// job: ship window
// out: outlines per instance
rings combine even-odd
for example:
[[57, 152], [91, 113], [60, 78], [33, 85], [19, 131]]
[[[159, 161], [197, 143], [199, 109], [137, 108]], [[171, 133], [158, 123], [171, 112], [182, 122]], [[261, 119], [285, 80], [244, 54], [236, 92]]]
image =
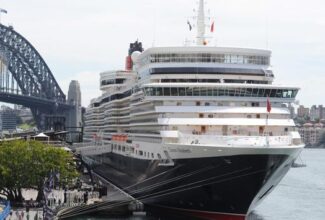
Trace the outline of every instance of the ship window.
[[157, 155], [158, 159], [161, 159], [162, 158], [160, 154], [158, 153]]
[[123, 145], [122, 150], [124, 153], [125, 151], [125, 147]]
[[163, 88], [163, 95], [166, 96], [170, 96], [171, 95], [170, 90], [170, 88]]
[[191, 88], [184, 88], [187, 90], [185, 92], [186, 96], [193, 96], [193, 89]]
[[200, 91], [200, 96], [207, 96], [207, 88], [201, 88]]
[[155, 92], [156, 96], [162, 96], [163, 94], [162, 88], [155, 88]]
[[118, 146], [118, 150], [120, 151], [121, 150], [121, 146], [119, 144]]
[[185, 88], [179, 88], [179, 96], [185, 96]]
[[154, 158], [154, 153], [151, 153], [151, 157]]
[[178, 96], [178, 88], [173, 87], [172, 89], [171, 87], [171, 96]]
[[143, 151], [140, 150], [139, 153], [140, 157], [141, 156], [143, 155]]
[[200, 88], [196, 87], [197, 88], [192, 88], [193, 92], [193, 96], [200, 96]]

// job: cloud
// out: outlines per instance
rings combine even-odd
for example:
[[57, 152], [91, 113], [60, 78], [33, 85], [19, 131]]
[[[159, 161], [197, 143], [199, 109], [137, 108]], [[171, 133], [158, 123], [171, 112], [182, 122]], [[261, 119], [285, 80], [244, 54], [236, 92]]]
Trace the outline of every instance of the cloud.
[[[68, 85], [71, 79], [80, 80], [84, 105], [88, 105], [90, 99], [99, 95], [99, 72], [111, 69], [119, 69], [123, 67], [129, 44], [137, 39], [143, 42], [144, 47], [159, 46], [182, 45], [185, 39], [195, 35], [194, 31], [189, 32], [186, 21], [194, 16], [193, 8], [197, 7], [195, 0], [154, 0], [127, 0], [119, 1], [97, 0], [88, 1], [72, 0], [58, 0], [54, 1], [34, 0], [25, 1], [15, 0], [1, 0], [1, 7], [8, 10], [8, 14], [2, 16], [2, 23], [6, 24], [11, 23], [17, 31], [27, 38], [43, 56], [63, 90], [67, 92]], [[325, 52], [324, 40], [325, 36], [325, 2], [321, 0], [240, 0], [208, 0], [206, 6], [215, 22], [215, 35], [218, 46], [263, 48], [267, 47], [273, 51], [272, 62], [275, 68], [276, 82], [287, 83], [295, 82], [301, 89], [301, 103], [308, 105], [317, 104], [322, 104], [323, 100], [321, 94], [325, 92], [321, 82], [324, 68]], [[310, 79], [310, 83], [314, 83], [315, 87], [305, 86], [306, 78]]]

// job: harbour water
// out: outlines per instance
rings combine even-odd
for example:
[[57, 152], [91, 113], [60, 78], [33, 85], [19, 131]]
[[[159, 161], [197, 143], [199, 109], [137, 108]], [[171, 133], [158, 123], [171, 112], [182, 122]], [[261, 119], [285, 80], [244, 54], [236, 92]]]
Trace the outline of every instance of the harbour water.
[[[299, 163], [304, 163], [308, 166], [299, 168], [292, 168], [286, 176], [274, 190], [253, 213], [252, 220], [324, 220], [325, 218], [325, 149], [304, 149], [300, 157], [297, 161]], [[77, 220], [97, 220], [101, 219], [120, 220], [116, 218], [109, 218], [102, 216], [85, 216], [72, 219]], [[130, 220], [148, 220], [165, 219], [160, 217], [134, 216], [126, 219]]]

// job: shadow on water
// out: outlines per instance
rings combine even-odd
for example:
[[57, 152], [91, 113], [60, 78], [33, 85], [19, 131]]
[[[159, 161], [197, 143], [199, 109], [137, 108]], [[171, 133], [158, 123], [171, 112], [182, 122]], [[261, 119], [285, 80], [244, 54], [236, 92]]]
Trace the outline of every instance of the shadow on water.
[[[141, 215], [137, 215], [125, 217], [108, 217], [104, 215], [86, 215], [70, 218], [66, 219], [69, 220], [105, 220], [103, 219], [110, 220], [189, 220], [188, 216], [178, 216], [166, 214], [161, 214], [158, 216], [155, 214], [149, 213], [147, 212], [145, 216], [145, 214]], [[189, 218], [192, 220], [201, 220], [199, 219], [193, 218]]]
[[[146, 215], [139, 215], [124, 217], [108, 217], [104, 215], [100, 215], [96, 214], [92, 215], [82, 215], [84, 216], [75, 217], [67, 219], [68, 220], [105, 220], [103, 219], [110, 220], [189, 220], [188, 216], [170, 215], [164, 214], [163, 216], [161, 213], [158, 217], [156, 214], [148, 213], [148, 211]], [[247, 220], [266, 220], [263, 217], [253, 212], [247, 217]], [[191, 220], [195, 220], [197, 219], [191, 218], [190, 217]]]

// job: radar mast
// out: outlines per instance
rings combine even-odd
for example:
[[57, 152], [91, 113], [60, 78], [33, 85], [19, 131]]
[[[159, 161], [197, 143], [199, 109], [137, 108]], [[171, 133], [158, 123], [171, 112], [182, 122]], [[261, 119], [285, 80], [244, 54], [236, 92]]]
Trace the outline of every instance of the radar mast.
[[200, 0], [199, 3], [198, 13], [197, 18], [197, 45], [206, 45], [207, 43], [205, 37], [206, 39], [205, 32], [205, 27], [206, 29], [205, 21], [204, 4], [204, 0]]

